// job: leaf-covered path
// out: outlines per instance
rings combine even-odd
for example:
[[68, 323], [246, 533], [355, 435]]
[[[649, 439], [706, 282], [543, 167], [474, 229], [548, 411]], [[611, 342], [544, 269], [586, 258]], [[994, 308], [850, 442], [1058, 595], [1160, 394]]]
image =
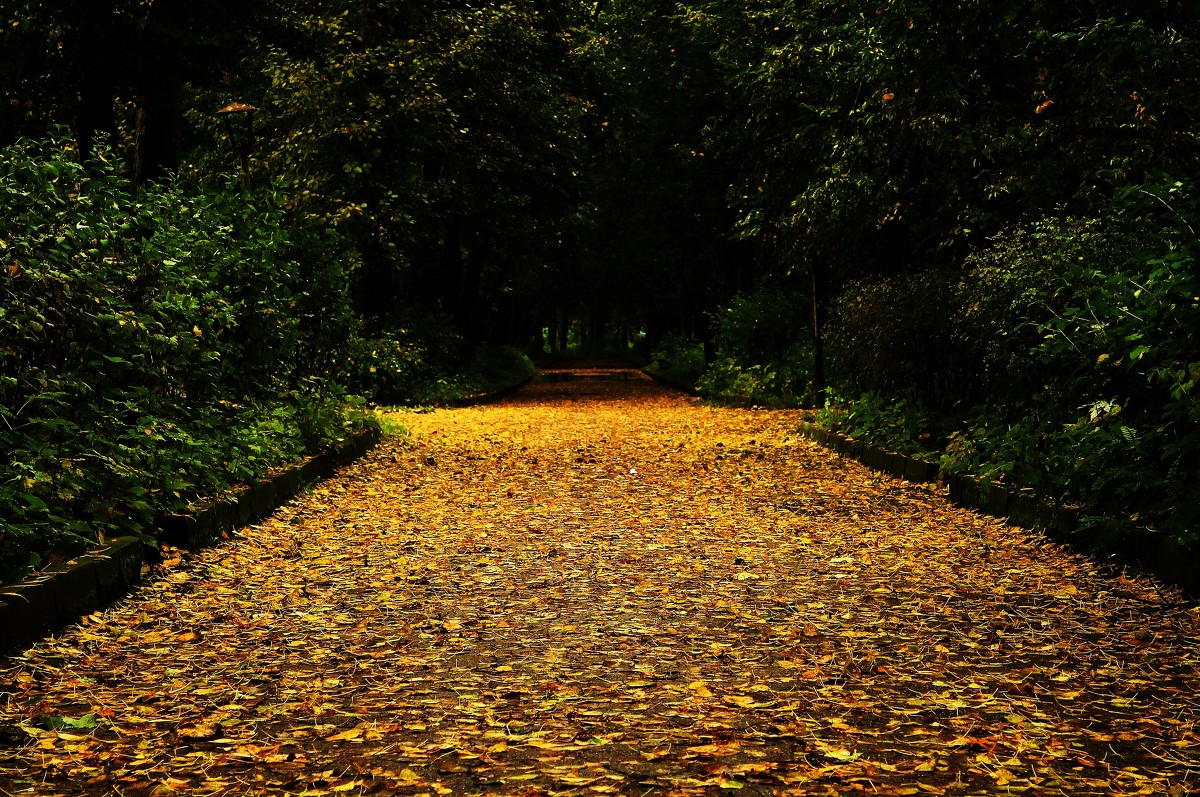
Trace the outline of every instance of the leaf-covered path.
[[1101, 575], [1087, 561], [947, 503], [936, 491], [879, 476], [793, 436], [794, 413], [705, 408], [631, 377], [536, 384], [500, 405], [404, 416], [412, 438], [387, 443], [232, 543], [170, 566], [136, 596], [0, 667], [0, 794], [706, 794], [1187, 794], [1200, 787], [1199, 614], [1188, 607], [1166, 607], [1148, 582]]

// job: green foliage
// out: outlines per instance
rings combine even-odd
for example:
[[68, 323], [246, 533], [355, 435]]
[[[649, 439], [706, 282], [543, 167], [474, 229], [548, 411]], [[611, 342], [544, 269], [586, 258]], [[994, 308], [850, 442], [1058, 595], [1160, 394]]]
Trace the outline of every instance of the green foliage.
[[[1169, 530], [1179, 538], [1192, 539], [1200, 513], [1191, 492], [1200, 474], [1200, 405], [1195, 388], [1200, 377], [1200, 284], [1196, 264], [1200, 207], [1190, 185], [1168, 180], [1119, 190], [1105, 211], [1088, 217], [1056, 215], [1005, 232], [967, 260], [964, 273], [932, 272], [851, 284], [834, 304], [829, 339], [841, 385], [852, 398], [836, 402], [819, 416], [822, 423], [889, 447], [912, 451], [948, 439], [942, 465], [1028, 488], [1103, 515]], [[1122, 526], [1105, 521], [1088, 533], [1116, 534]]]
[[745, 406], [790, 407], [798, 406], [802, 403], [801, 394], [795, 389], [796, 375], [785, 362], [775, 366], [758, 364], [748, 365], [727, 357], [718, 357], [708, 368], [698, 382], [698, 388], [705, 397], [718, 402]]
[[513, 346], [481, 344], [466, 354], [467, 349], [447, 324], [439, 332], [428, 328], [424, 333], [412, 329], [396, 328], [388, 336], [370, 339], [354, 338], [348, 347], [347, 360], [350, 367], [350, 386], [375, 404], [417, 406], [451, 403], [469, 396], [509, 388], [532, 376], [537, 370], [528, 356]]
[[[1001, 412], [980, 413], [949, 451], [950, 462], [964, 467], [996, 470], [1013, 480], [1068, 499], [1149, 522], [1167, 523], [1179, 529], [1194, 529], [1198, 513], [1190, 492], [1200, 470], [1200, 398], [1195, 389], [1200, 376], [1200, 282], [1195, 265], [1200, 243], [1195, 233], [1200, 207], [1187, 185], [1172, 183], [1124, 191], [1109, 212], [1095, 221], [1046, 221], [1031, 233], [998, 242], [976, 266], [984, 286], [992, 270], [1041, 271], [1036, 290], [1021, 293], [1029, 302], [1007, 324], [1026, 341], [1036, 329], [1028, 369], [1041, 377], [1035, 383], [1022, 382], [1028, 393]], [[1011, 355], [1003, 353], [991, 360], [1011, 364]]]
[[832, 304], [826, 341], [839, 389], [848, 396], [872, 393], [906, 399], [910, 403], [946, 412], [952, 410], [974, 381], [970, 363], [946, 345], [946, 322], [954, 313], [954, 275], [947, 272], [931, 271], [872, 281], [851, 282]]
[[411, 403], [418, 386], [433, 383], [442, 375], [437, 363], [431, 362], [427, 350], [419, 340], [408, 336], [404, 330], [395, 330], [390, 337], [354, 338], [347, 349], [347, 361], [351, 388], [375, 403], [389, 405]]
[[814, 403], [815, 397], [811, 384], [812, 351], [811, 332], [802, 310], [809, 299], [796, 293], [765, 286], [737, 297], [715, 315], [716, 361], [710, 365], [699, 382], [700, 389], [705, 396], [719, 401], [767, 406], [794, 406]]
[[884, 448], [909, 454], [930, 455], [931, 436], [929, 419], [923, 412], [902, 399], [888, 399], [877, 393], [867, 392], [851, 400], [832, 394], [827, 397], [824, 407], [815, 412], [814, 419], [819, 425]]
[[196, 498], [248, 479], [344, 433], [339, 374], [325, 372], [345, 334], [344, 275], [315, 249], [297, 248], [321, 239], [289, 234], [274, 196], [247, 196], [229, 186], [207, 191], [178, 185], [145, 189], [135, 198], [106, 161], [79, 166], [70, 147], [59, 140], [10, 146], [0, 160], [0, 376], [0, 580], [12, 579], [54, 551], [69, 551], [111, 535], [147, 532], [157, 512], [177, 510]]
[[646, 367], [646, 371], [667, 383], [689, 391], [696, 389], [697, 382], [704, 373], [706, 368], [703, 343], [687, 337], [667, 334], [653, 351], [650, 362]]
[[800, 4], [776, 0], [749, 5], [733, 0], [688, 1], [687, 27], [709, 44], [741, 106], [709, 129], [714, 149], [735, 153], [739, 168], [732, 198], [742, 215], [741, 232], [769, 245], [768, 253], [786, 270], [828, 269], [838, 278], [888, 276], [918, 268], [953, 268], [977, 245], [1028, 216], [1051, 212], [1065, 203], [1093, 210], [1106, 199], [1102, 173], [1136, 184], [1155, 171], [1188, 174], [1197, 165], [1196, 107], [1183, 88], [1200, 45], [1197, 17], [1184, 4], [1096, 3], [1058, 7], [1007, 2], [928, 3], [910, 0], [882, 3], [869, 11], [829, 0]]
[[718, 354], [743, 363], [777, 363], [797, 359], [810, 344], [811, 329], [806, 320], [805, 310], [809, 307], [809, 297], [793, 292], [771, 287], [760, 287], [750, 292], [737, 296], [725, 307], [715, 314], [714, 333]]
[[261, 166], [290, 184], [288, 201], [295, 210], [318, 218], [348, 238], [363, 260], [353, 286], [358, 308], [370, 326], [384, 327], [399, 305], [442, 308], [469, 344], [496, 337], [492, 325], [530, 307], [562, 261], [563, 242], [577, 223], [583, 140], [580, 129], [588, 107], [569, 83], [576, 76], [567, 13], [553, 14], [536, 4], [428, 3], [350, 5], [333, 3], [308, 7], [260, 34], [260, 46], [246, 64], [246, 93], [268, 112], [260, 129]]

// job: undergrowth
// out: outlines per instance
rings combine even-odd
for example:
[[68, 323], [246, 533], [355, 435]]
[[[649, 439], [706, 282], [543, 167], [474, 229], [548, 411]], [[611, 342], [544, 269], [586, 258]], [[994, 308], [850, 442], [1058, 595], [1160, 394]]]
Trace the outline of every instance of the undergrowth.
[[325, 253], [331, 243], [326, 234], [288, 225], [272, 192], [243, 193], [235, 183], [208, 186], [173, 184], [143, 186], [135, 196], [110, 159], [82, 165], [65, 139], [41, 143], [22, 142], [6, 149], [0, 159], [0, 437], [0, 583], [120, 534], [148, 535], [158, 514], [181, 510], [199, 498], [261, 475], [274, 466], [328, 446], [366, 417], [346, 404], [338, 351], [349, 329], [343, 266]]

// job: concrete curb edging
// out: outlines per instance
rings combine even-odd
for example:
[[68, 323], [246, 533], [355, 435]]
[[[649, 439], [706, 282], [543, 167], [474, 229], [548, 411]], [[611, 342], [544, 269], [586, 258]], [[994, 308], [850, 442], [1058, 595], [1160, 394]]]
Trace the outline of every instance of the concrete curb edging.
[[158, 519], [158, 539], [175, 547], [191, 550], [209, 547], [218, 543], [224, 533], [261, 520], [299, 493], [301, 489], [331, 475], [337, 467], [346, 465], [360, 457], [378, 443], [380, 437], [377, 431], [369, 430], [348, 438], [332, 450], [306, 459], [239, 489], [231, 494], [198, 506], [195, 511], [185, 514], [164, 515]]
[[76, 621], [81, 617], [116, 600], [134, 588], [140, 582], [144, 543], [139, 537], [116, 538], [111, 543], [68, 562], [31, 575], [21, 582], [0, 588], [0, 629], [4, 630], [0, 643], [0, 654], [25, 646]]
[[660, 375], [655, 374], [645, 368], [640, 368], [640, 372], [648, 377], [653, 381], [658, 384], [678, 392], [686, 394], [692, 397], [701, 397], [701, 391], [697, 388]]
[[[142, 566], [147, 556], [146, 544], [137, 536], [122, 537], [63, 564], [40, 571], [13, 585], [0, 585], [0, 656], [11, 654], [67, 626], [128, 594], [140, 583]], [[224, 497], [202, 505], [190, 514], [162, 515], [157, 522], [157, 539], [175, 547], [193, 550], [217, 545], [227, 531], [261, 520], [296, 495], [303, 488], [331, 475], [337, 468], [355, 461], [378, 443], [381, 437], [377, 430], [365, 430], [346, 439], [329, 452], [310, 457]]]
[[514, 384], [489, 392], [470, 395], [462, 397], [446, 402], [447, 408], [463, 408], [488, 404], [496, 402], [518, 391], [527, 385], [534, 379], [536, 375], [531, 375]]
[[[932, 463], [887, 450], [811, 424], [805, 424], [798, 429], [800, 435], [841, 455], [853, 458], [872, 469], [916, 483], [939, 483], [945, 486], [950, 501], [959, 506], [1003, 519], [1009, 524], [1041, 533], [1086, 554], [1097, 556], [1098, 542], [1080, 533], [1082, 509], [1058, 504], [1039, 496], [1028, 488], [1010, 488], [969, 475], [945, 470]], [[1200, 548], [1189, 550], [1185, 545], [1161, 532], [1135, 526], [1119, 541], [1104, 548], [1099, 555], [1109, 563], [1131, 567], [1178, 587], [1191, 597], [1200, 597]]]

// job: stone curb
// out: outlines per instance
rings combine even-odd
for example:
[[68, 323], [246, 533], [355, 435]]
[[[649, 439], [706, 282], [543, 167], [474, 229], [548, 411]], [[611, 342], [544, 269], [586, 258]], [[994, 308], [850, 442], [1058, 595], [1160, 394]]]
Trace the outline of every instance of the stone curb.
[[370, 430], [348, 438], [331, 451], [305, 459], [285, 469], [269, 475], [226, 496], [201, 505], [188, 514], [165, 515], [159, 518], [157, 539], [169, 545], [190, 550], [210, 547], [218, 543], [226, 532], [258, 521], [268, 516], [278, 507], [284, 504], [306, 487], [332, 474], [336, 468], [348, 464], [363, 455], [380, 440], [378, 432]]
[[[63, 564], [40, 571], [13, 585], [0, 585], [0, 656], [14, 653], [125, 596], [140, 583], [142, 566], [147, 552], [141, 537], [122, 537]], [[163, 515], [158, 520], [157, 539], [172, 546], [193, 550], [218, 544], [226, 532], [262, 519], [296, 495], [301, 489], [331, 475], [335, 469], [355, 461], [380, 441], [378, 430], [366, 430], [348, 438], [329, 452], [308, 458], [221, 499], [200, 506], [190, 514]]]
[[684, 383], [655, 374], [644, 368], [638, 370], [654, 382], [677, 392], [683, 393], [693, 397], [701, 397], [701, 392], [698, 388], [684, 384]]
[[523, 388], [533, 380], [535, 376], [529, 376], [514, 384], [491, 392], [466, 396], [446, 402], [444, 406], [451, 408], [462, 408], [483, 405], [493, 403], [509, 396]]
[[[940, 469], [932, 463], [873, 446], [853, 438], [807, 423], [798, 430], [802, 436], [841, 455], [853, 458], [870, 468], [916, 483], [941, 483], [954, 504], [1005, 520], [1008, 524], [1039, 532], [1084, 553], [1094, 553], [1095, 543], [1080, 534], [1081, 509], [1063, 506], [1043, 498], [1026, 488], [1010, 488], [969, 475]], [[1135, 527], [1116, 549], [1106, 555], [1113, 563], [1130, 566], [1180, 588], [1191, 597], [1200, 597], [1200, 549], [1191, 549], [1162, 533]]]

